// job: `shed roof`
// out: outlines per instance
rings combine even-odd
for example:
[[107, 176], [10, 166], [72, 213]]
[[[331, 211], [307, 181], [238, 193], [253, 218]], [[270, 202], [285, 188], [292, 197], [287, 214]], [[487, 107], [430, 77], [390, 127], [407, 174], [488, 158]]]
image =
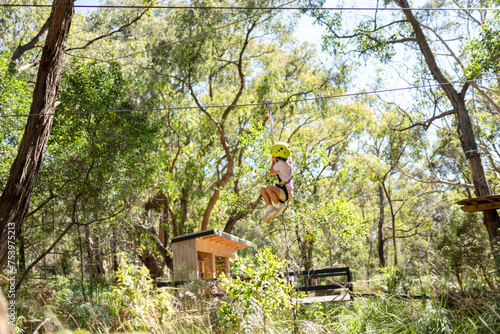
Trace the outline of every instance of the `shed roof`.
[[245, 248], [251, 246], [251, 242], [242, 239], [235, 236], [219, 230], [215, 229], [206, 230], [185, 235], [178, 236], [171, 239], [171, 243], [175, 243], [190, 240], [199, 238], [204, 240], [208, 239], [214, 242], [225, 244], [233, 247], [237, 249]]

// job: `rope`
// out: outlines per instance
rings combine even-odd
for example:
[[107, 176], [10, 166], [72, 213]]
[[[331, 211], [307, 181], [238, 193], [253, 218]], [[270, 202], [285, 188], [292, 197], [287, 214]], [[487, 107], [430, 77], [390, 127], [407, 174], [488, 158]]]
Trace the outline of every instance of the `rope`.
[[61, 5], [39, 4], [0, 4], [0, 7], [26, 7], [45, 8], [54, 6], [59, 7], [90, 8], [126, 9], [167, 9], [178, 10], [182, 9], [211, 10], [297, 10], [308, 11], [313, 10], [336, 11], [399, 11], [403, 10], [422, 11], [499, 11], [500, 8], [489, 8], [485, 7], [477, 8], [470, 7], [464, 8], [392, 8], [362, 7], [358, 8], [354, 7], [268, 7], [234, 6], [158, 6], [136, 5]]
[[[371, 91], [333, 95], [299, 99], [295, 100], [282, 101], [266, 103], [267, 102], [255, 103], [251, 103], [231, 105], [210, 105], [202, 107], [205, 109], [214, 108], [243, 107], [269, 105], [277, 105], [293, 103], [306, 102], [324, 99], [334, 99], [346, 97], [351, 97], [375, 94], [410, 90], [414, 89], [429, 88], [454, 84], [474, 82], [485, 80], [498, 80], [500, 77], [487, 77], [489, 78], [484, 78], [461, 81], [454, 81], [444, 84], [439, 83], [433, 84], [397, 88]], [[53, 113], [40, 115], [41, 114], [15, 115], [0, 115], [2, 118], [13, 117], [40, 116], [57, 115], [70, 115], [91, 114], [114, 113], [137, 112], [151, 112], [169, 110], [188, 110], [199, 109], [199, 106], [188, 106], [184, 107], [176, 107], [154, 108], [132, 109], [111, 110], [99, 111], [86, 111], [64, 112]]]
[[275, 142], [275, 137], [273, 124], [272, 115], [271, 110], [272, 112], [272, 100], [267, 100], [263, 102], [267, 105], [268, 112], [268, 116], [270, 121], [271, 126], [272, 140], [272, 144], [276, 143]]

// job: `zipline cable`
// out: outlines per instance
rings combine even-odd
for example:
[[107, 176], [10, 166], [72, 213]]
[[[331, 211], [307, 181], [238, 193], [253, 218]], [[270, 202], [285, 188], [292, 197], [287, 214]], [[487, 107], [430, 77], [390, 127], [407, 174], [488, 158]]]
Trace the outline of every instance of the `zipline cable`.
[[[205, 109], [236, 107], [243, 107], [269, 105], [277, 105], [293, 103], [306, 102], [325, 99], [334, 99], [346, 97], [351, 97], [376, 94], [393, 92], [410, 90], [414, 89], [429, 88], [448, 85], [475, 82], [486, 80], [498, 80], [500, 77], [490, 77], [486, 78], [482, 78], [459, 81], [453, 81], [444, 84], [440, 83], [425, 85], [396, 88], [363, 92], [324, 96], [315, 97], [284, 101], [273, 102], [269, 101], [258, 103], [251, 103], [231, 105], [215, 105], [201, 106]], [[43, 114], [43, 116], [51, 115], [55, 116], [60, 115], [72, 115], [114, 113], [139, 112], [152, 112], [168, 110], [189, 110], [198, 109], [201, 107], [195, 106], [188, 106], [184, 107], [168, 107], [136, 109], [107, 110], [103, 111], [86, 111], [62, 112], [47, 114]], [[0, 115], [1, 118], [14, 117], [31, 117], [42, 116], [39, 114], [29, 114], [27, 115]]]
[[[234, 6], [158, 6], [136, 5], [54, 5], [58, 7], [91, 8], [124, 9], [166, 9], [179, 10], [183, 9], [210, 10], [301, 10], [308, 11], [313, 10], [336, 11], [399, 11], [403, 10], [422, 11], [499, 11], [500, 8], [490, 8], [486, 7], [476, 8], [471, 7], [463, 8], [399, 8], [391, 7], [387, 8], [369, 7], [285, 7], [276, 7]], [[47, 4], [0, 4], [0, 7], [37, 7], [41, 8], [52, 7], [53, 5]]]

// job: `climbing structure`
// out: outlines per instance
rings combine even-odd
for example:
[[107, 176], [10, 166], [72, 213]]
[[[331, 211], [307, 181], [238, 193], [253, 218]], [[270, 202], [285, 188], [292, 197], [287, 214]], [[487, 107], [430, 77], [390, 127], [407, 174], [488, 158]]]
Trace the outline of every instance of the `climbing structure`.
[[462, 205], [461, 209], [466, 212], [476, 212], [488, 210], [493, 209], [500, 209], [500, 195], [492, 195], [484, 196], [468, 199], [461, 200], [456, 202], [457, 204]]

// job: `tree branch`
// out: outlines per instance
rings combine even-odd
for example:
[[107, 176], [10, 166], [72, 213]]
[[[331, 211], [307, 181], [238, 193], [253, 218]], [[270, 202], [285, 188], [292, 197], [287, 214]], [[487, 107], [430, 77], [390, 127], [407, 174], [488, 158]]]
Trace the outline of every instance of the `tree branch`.
[[407, 173], [398, 167], [398, 166], [394, 165], [393, 167], [405, 176], [420, 183], [429, 184], [444, 184], [456, 187], [472, 188], [473, 190], [474, 186], [473, 185], [460, 183], [456, 183], [444, 180], [442, 180], [438, 178], [435, 180], [430, 181], [424, 180], [419, 179]]
[[162, 253], [163, 257], [168, 256], [168, 251], [164, 246], [161, 241], [156, 232], [154, 229], [152, 230], [140, 224], [136, 224], [140, 229], [148, 233], [149, 237], [153, 240], [160, 251]]
[[57, 197], [56, 196], [52, 191], [53, 190], [49, 190], [50, 196], [46, 199], [36, 208], [30, 212], [26, 214], [25, 219], [34, 214], [40, 210], [48, 203], [53, 199]]
[[395, 3], [401, 8], [407, 19], [410, 22], [417, 37], [417, 43], [424, 57], [429, 69], [436, 81], [441, 84], [442, 89], [444, 90], [449, 99], [454, 106], [458, 93], [450, 82], [444, 75], [437, 64], [434, 55], [427, 42], [419, 21], [414, 17], [409, 4], [407, 0], [394, 0]]
[[256, 22], [253, 22], [249, 28], [246, 33], [244, 42], [239, 54], [239, 57], [237, 65], [239, 79], [240, 83], [238, 91], [231, 104], [224, 112], [221, 119], [221, 123], [224, 124], [227, 118], [230, 113], [234, 108], [242, 94], [245, 87], [245, 76], [243, 72], [243, 56], [246, 50], [249, 43], [250, 35], [256, 25]]
[[492, 170], [497, 173], [500, 174], [500, 168], [496, 165], [494, 160], [493, 159], [489, 150], [486, 146], [487, 145], [480, 145], [481, 149], [485, 151], [488, 160], [489, 160]]
[[19, 73], [23, 72], [29, 69], [38, 65], [39, 65], [40, 61], [41, 61], [39, 57], [32, 62], [19, 67], [18, 70]]
[[496, 111], [497, 114], [500, 115], [500, 107], [489, 95], [484, 92], [476, 82], [471, 82], [472, 85], [486, 100]]
[[234, 215], [229, 218], [226, 223], [223, 231], [227, 233], [231, 233], [232, 230], [237, 222], [245, 217], [254, 210], [260, 201], [262, 197], [261, 193], [258, 198], [254, 201], [248, 204], [248, 206]]
[[16, 64], [24, 53], [29, 50], [35, 48], [37, 43], [39, 42], [41, 38], [49, 28], [50, 24], [50, 16], [49, 16], [42, 27], [38, 33], [31, 41], [24, 45], [19, 45], [15, 50], [11, 58], [11, 64]]
[[433, 117], [429, 119], [424, 122], [418, 122], [411, 125], [407, 127], [401, 129], [397, 129], [393, 128], [391, 129], [400, 132], [405, 131], [417, 126], [423, 126], [426, 131], [434, 121], [450, 115], [456, 114], [456, 110], [451, 110], [438, 115]]
[[122, 208], [111, 215], [103, 218], [94, 219], [86, 223], [80, 223], [76, 222], [75, 224], [81, 226], [87, 226], [97, 222], [109, 220], [109, 219], [114, 217], [123, 212], [127, 207], [125, 204]]
[[147, 9], [143, 11], [143, 12], [128, 23], [115, 30], [99, 36], [89, 41], [85, 44], [82, 46], [68, 48], [64, 51], [67, 53], [70, 51], [84, 49], [86, 48], [95, 42], [102, 39], [110, 36], [119, 32], [121, 32], [139, 20], [149, 9], [148, 7]]

